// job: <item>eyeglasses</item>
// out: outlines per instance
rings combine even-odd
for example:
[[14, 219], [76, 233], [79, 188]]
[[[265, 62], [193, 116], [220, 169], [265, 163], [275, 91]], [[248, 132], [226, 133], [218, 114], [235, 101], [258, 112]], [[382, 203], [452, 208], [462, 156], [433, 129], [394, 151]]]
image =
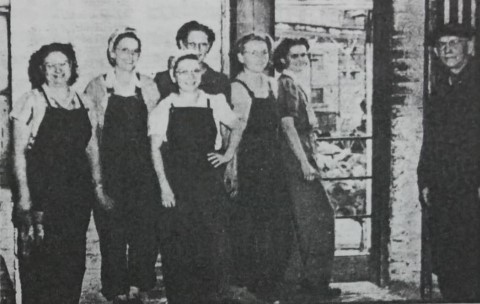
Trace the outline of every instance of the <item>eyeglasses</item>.
[[67, 61], [59, 63], [44, 63], [44, 67], [49, 70], [63, 69], [69, 66], [69, 62]]
[[209, 48], [209, 43], [198, 43], [198, 44], [194, 42], [187, 42], [187, 44], [186, 44], [188, 49], [199, 49], [204, 50]]
[[457, 39], [453, 39], [445, 41], [438, 41], [436, 45], [437, 48], [443, 51], [448, 47], [449, 48], [454, 48], [458, 47], [462, 43], [466, 41], [467, 41], [467, 39], [455, 38]]
[[120, 56], [124, 56], [125, 57], [129, 55], [133, 56], [134, 57], [138, 57], [140, 54], [140, 50], [138, 49], [134, 49], [134, 50], [126, 48], [117, 49], [119, 48], [115, 49], [117, 50]]
[[192, 70], [179, 70], [175, 71], [175, 74], [181, 76], [192, 75], [192, 74], [196, 76], [200, 75], [204, 72], [203, 71], [202, 69], [196, 69]]
[[269, 52], [267, 51], [244, 51], [243, 54], [248, 54], [258, 57], [265, 57], [269, 55]]
[[294, 54], [289, 54], [289, 56], [293, 59], [304, 58], [310, 55], [307, 53], [292, 53]]

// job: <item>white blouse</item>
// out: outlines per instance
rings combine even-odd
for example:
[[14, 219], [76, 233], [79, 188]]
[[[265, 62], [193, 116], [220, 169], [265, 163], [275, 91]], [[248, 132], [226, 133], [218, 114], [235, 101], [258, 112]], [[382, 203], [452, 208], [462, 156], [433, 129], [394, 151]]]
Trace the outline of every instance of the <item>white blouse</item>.
[[[208, 94], [200, 90], [198, 102], [196, 106], [199, 107], [204, 108], [208, 107], [208, 98], [210, 101], [210, 106], [213, 112], [213, 116], [217, 130], [217, 134], [215, 144], [215, 149], [218, 150], [222, 148], [222, 138], [220, 132], [220, 123], [229, 126], [233, 125], [238, 118], [226, 102], [226, 98], [223, 94], [213, 95]], [[149, 127], [148, 134], [158, 136], [165, 142], [167, 141], [166, 135], [169, 121], [169, 115], [171, 106], [178, 107], [186, 107], [181, 102], [181, 96], [175, 93], [172, 93], [158, 104], [152, 111], [149, 116]]]

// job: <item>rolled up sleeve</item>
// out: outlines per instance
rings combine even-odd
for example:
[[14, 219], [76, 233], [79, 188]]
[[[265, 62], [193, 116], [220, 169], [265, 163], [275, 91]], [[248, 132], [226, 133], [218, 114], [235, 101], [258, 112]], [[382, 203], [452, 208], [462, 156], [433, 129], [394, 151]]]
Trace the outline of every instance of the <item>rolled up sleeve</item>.
[[19, 100], [16, 101], [13, 105], [12, 111], [10, 113], [10, 118], [13, 119], [24, 122], [27, 124], [31, 121], [33, 117], [34, 107], [34, 96], [32, 92], [28, 92], [21, 96]]
[[149, 114], [148, 127], [148, 136], [160, 136], [163, 141], [166, 141], [166, 135], [169, 119], [169, 109], [171, 104], [167, 99], [161, 103], [156, 106]]
[[281, 118], [286, 117], [291, 117], [298, 118], [299, 114], [299, 105], [300, 101], [299, 98], [298, 89], [294, 82], [291, 78], [285, 77], [281, 77], [278, 81], [278, 97], [279, 113]]

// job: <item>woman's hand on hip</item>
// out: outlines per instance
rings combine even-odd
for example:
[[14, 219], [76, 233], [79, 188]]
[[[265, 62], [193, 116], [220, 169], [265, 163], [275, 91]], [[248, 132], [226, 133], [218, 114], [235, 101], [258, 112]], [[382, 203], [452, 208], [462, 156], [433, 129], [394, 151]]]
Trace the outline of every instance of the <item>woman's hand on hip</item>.
[[207, 154], [208, 160], [212, 165], [216, 168], [224, 164], [229, 162], [232, 159], [233, 155], [232, 156], [225, 154], [221, 154], [213, 152]]

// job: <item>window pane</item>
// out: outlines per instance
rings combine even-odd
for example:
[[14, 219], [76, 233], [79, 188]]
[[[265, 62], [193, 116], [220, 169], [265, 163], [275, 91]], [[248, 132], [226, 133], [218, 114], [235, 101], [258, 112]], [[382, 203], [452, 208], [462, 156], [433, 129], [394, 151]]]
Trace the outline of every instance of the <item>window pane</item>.
[[368, 218], [364, 219], [336, 219], [335, 226], [335, 231], [336, 255], [347, 254], [350, 250], [350, 252], [355, 254], [364, 253], [368, 253], [371, 246], [370, 234], [371, 234], [370, 230], [371, 220]]
[[323, 178], [335, 178], [358, 177], [371, 176], [371, 139], [351, 138], [352, 139], [330, 140], [324, 140], [320, 139], [316, 140], [314, 150], [314, 159], [321, 172]]
[[335, 209], [335, 213], [337, 217], [370, 215], [371, 211], [370, 194], [370, 180], [339, 180], [335, 181], [323, 181], [322, 183], [326, 191], [331, 203]]

